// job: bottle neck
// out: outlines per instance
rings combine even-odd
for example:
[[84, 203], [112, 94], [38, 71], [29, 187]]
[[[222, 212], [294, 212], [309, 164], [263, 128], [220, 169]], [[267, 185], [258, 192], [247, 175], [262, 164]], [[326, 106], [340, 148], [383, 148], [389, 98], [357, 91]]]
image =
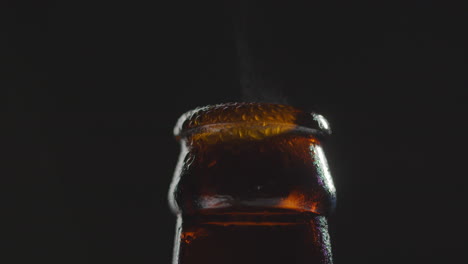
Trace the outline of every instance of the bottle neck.
[[327, 221], [324, 216], [299, 214], [267, 214], [261, 213], [234, 215], [217, 215], [179, 216], [177, 221], [173, 264], [196, 264], [200, 263], [207, 264], [259, 264], [263, 263], [274, 264], [294, 263], [299, 264], [311, 264], [315, 263], [326, 264], [332, 263]]

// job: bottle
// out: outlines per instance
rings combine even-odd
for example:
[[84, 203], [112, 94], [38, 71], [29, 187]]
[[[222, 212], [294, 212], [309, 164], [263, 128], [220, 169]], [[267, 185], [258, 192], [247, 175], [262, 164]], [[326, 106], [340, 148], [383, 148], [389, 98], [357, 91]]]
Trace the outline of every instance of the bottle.
[[311, 114], [286, 105], [259, 103], [228, 103], [198, 108], [182, 115], [173, 131], [180, 142], [182, 149], [169, 192], [169, 204], [177, 219], [173, 264], [297, 264], [332, 263], [331, 250], [326, 218], [335, 206], [335, 189], [321, 145], [321, 140], [330, 133], [329, 125], [323, 116], [315, 113]]

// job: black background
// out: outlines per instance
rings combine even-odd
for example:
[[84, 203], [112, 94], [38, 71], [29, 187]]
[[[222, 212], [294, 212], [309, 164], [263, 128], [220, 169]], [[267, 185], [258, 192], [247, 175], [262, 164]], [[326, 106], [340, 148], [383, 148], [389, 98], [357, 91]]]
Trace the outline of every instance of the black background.
[[[171, 263], [175, 219], [168, 210], [166, 197], [179, 149], [172, 135], [172, 128], [180, 114], [197, 106], [242, 100], [232, 22], [232, 6], [221, 1], [109, 2], [91, 2], [1, 1], [0, 65], [2, 101], [3, 167], [8, 168], [2, 177], [2, 218], [7, 220], [1, 240], [9, 263]], [[465, 205], [466, 121], [467, 25], [465, 9], [452, 3], [439, 4], [433, 1], [359, 1], [287, 1], [250, 4], [251, 45], [271, 68], [272, 91], [279, 91], [289, 104], [308, 109], [315, 108], [328, 118], [334, 131], [325, 148], [338, 192], [338, 208], [330, 221], [335, 263], [462, 263], [466, 248]]]

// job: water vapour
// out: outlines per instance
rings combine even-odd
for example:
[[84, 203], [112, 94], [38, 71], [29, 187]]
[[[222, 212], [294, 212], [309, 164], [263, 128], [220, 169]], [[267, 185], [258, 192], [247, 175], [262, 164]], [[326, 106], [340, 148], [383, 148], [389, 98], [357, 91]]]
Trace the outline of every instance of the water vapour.
[[[250, 1], [239, 1], [233, 12], [236, 46], [239, 70], [239, 78], [242, 96], [242, 100], [246, 102], [259, 102], [287, 104], [287, 100], [282, 91], [281, 86], [281, 76], [277, 76], [273, 70], [274, 68], [275, 58], [271, 57], [271, 52], [267, 58], [261, 56], [259, 49], [259, 42], [268, 43], [265, 39], [268, 34], [267, 23], [265, 23], [264, 18], [260, 12], [256, 12]], [[264, 46], [260, 48], [269, 49]]]

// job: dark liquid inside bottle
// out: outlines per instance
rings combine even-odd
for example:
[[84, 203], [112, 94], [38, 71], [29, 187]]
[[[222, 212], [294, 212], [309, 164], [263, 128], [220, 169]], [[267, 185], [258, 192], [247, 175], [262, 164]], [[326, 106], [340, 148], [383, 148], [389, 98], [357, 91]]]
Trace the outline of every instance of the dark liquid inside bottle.
[[331, 256], [327, 225], [325, 217], [313, 214], [288, 212], [279, 210], [276, 212], [260, 210], [258, 213], [197, 215], [190, 217], [185, 217], [178, 224], [178, 236], [180, 240], [178, 244], [178, 255], [180, 263], [189, 264], [220, 264], [255, 264], [261, 263], [276, 264], [293, 263], [298, 264], [331, 263]]
[[219, 209], [236, 213], [268, 209], [287, 209], [299, 212], [311, 212], [324, 215], [334, 206], [334, 193], [321, 146], [318, 140], [311, 136], [298, 135], [293, 131], [258, 140], [235, 140], [209, 145], [203, 144], [193, 147], [187, 152], [183, 165], [187, 170], [181, 172], [175, 196], [183, 208], [182, 212], [187, 216], [201, 211]]

